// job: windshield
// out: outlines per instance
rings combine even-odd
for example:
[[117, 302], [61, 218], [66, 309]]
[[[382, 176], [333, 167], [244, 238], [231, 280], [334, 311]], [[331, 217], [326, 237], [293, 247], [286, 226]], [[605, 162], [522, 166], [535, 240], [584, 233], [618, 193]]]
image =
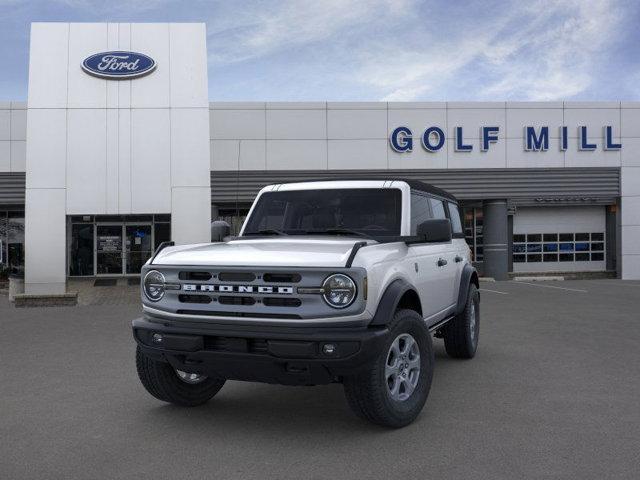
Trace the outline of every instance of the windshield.
[[302, 190], [264, 193], [259, 200], [246, 224], [243, 235], [290, 234], [320, 234], [370, 236], [400, 236], [401, 206], [401, 191], [397, 189], [353, 189]]

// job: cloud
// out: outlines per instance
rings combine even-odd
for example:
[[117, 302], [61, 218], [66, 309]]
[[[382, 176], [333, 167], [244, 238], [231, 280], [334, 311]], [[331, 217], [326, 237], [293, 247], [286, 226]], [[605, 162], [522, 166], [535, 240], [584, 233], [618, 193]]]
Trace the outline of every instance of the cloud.
[[325, 81], [346, 85], [360, 85], [361, 91], [384, 101], [407, 101], [421, 99], [494, 99], [551, 100], [575, 97], [589, 90], [593, 83], [601, 57], [621, 33], [620, 25], [624, 18], [624, 8], [613, 0], [535, 0], [530, 2], [474, 3], [462, 4], [438, 1], [396, 0], [330, 0], [319, 2], [285, 0], [263, 9], [254, 4], [231, 15], [217, 15], [208, 22], [209, 40], [209, 61], [211, 66], [249, 64], [280, 54], [279, 62], [290, 62], [288, 68], [300, 68], [304, 64], [314, 71], [322, 71]]
[[[163, 7], [168, 4], [172, 3], [176, 3], [177, 0], [111, 0], [107, 1], [99, 0], [46, 0], [46, 3], [66, 7], [73, 10], [85, 11], [89, 10], [93, 12], [111, 12], [125, 9], [130, 12], [140, 12], [154, 10]], [[2, 2], [17, 3], [22, 2], [22, 0], [0, 0], [0, 5]]]
[[609, 45], [615, 40], [618, 26], [622, 19], [622, 11], [608, 1], [598, 1], [586, 2], [568, 2], [559, 8], [548, 2], [540, 2], [536, 5], [541, 12], [514, 37], [506, 40], [512, 49], [511, 53], [503, 57], [486, 57], [493, 63], [498, 79], [483, 89], [482, 95], [495, 97], [499, 95], [508, 98], [514, 96], [535, 100], [553, 100], [575, 96], [588, 89], [594, 80], [594, 70]]
[[[599, 59], [617, 36], [623, 13], [612, 1], [574, 1], [539, 1], [527, 4], [517, 9], [496, 9], [497, 14], [489, 20], [480, 18], [468, 20], [454, 36], [444, 41], [421, 45], [420, 49], [405, 49], [389, 62], [389, 54], [373, 57], [362, 65], [359, 75], [371, 87], [381, 92], [381, 100], [413, 100], [444, 92], [473, 99], [495, 99], [552, 100], [573, 97], [586, 91], [593, 82], [594, 70]], [[483, 25], [485, 29], [477, 29], [478, 25]]]
[[219, 14], [208, 22], [209, 38], [212, 49], [209, 57], [212, 64], [224, 64], [235, 63], [265, 56], [284, 49], [289, 49], [322, 41], [334, 41], [341, 32], [360, 26], [369, 24], [383, 18], [392, 19], [402, 13], [409, 0], [330, 0], [306, 2], [295, 0], [284, 0], [271, 5], [263, 10], [258, 4], [243, 10], [238, 9], [233, 16], [222, 18]]
[[207, 22], [211, 94], [222, 100], [270, 99], [294, 100], [373, 100], [396, 101], [427, 100], [545, 100], [616, 97], [637, 99], [640, 95], [637, 43], [640, 38], [634, 22], [640, 12], [640, 4], [633, 0], [477, 0], [247, 0], [239, 3], [220, 0], [0, 0], [4, 15], [1, 48], [14, 66], [3, 81], [5, 91], [26, 93], [26, 73], [16, 75], [11, 72], [27, 72], [28, 23], [34, 19], [41, 21], [203, 21]]

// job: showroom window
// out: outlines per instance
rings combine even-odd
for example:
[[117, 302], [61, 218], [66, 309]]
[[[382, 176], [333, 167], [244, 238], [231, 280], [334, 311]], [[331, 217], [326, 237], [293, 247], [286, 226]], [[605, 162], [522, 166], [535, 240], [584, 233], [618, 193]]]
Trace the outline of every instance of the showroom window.
[[473, 254], [473, 261], [483, 261], [483, 212], [482, 208], [463, 208], [464, 230], [465, 238]]
[[68, 244], [68, 276], [121, 275], [138, 275], [143, 265], [161, 242], [170, 240], [171, 236], [170, 214], [158, 214], [154, 215], [79, 215], [70, 217]]
[[564, 262], [605, 261], [605, 236], [603, 232], [586, 232], [584, 233], [541, 233], [513, 234], [513, 263]]
[[24, 211], [0, 211], [0, 246], [1, 250], [0, 255], [0, 271], [4, 271], [7, 273], [18, 273], [23, 272], [24, 268]]

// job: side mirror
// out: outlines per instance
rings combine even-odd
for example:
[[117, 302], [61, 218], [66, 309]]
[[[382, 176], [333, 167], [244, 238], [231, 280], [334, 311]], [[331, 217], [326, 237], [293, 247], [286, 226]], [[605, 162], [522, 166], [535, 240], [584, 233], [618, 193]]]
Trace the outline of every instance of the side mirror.
[[450, 219], [430, 219], [420, 223], [417, 227], [417, 236], [423, 239], [424, 242], [434, 243], [439, 242], [448, 242], [452, 240], [452, 231]]

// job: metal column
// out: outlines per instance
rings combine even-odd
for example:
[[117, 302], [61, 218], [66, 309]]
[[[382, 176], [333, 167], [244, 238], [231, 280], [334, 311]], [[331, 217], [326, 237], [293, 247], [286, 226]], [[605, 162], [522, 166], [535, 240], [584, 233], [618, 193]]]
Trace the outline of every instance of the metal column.
[[506, 199], [500, 200], [485, 200], [483, 203], [483, 244], [484, 266], [484, 275], [488, 277], [492, 277], [496, 280], [508, 280], [509, 253], [508, 250], [508, 226], [507, 203]]

